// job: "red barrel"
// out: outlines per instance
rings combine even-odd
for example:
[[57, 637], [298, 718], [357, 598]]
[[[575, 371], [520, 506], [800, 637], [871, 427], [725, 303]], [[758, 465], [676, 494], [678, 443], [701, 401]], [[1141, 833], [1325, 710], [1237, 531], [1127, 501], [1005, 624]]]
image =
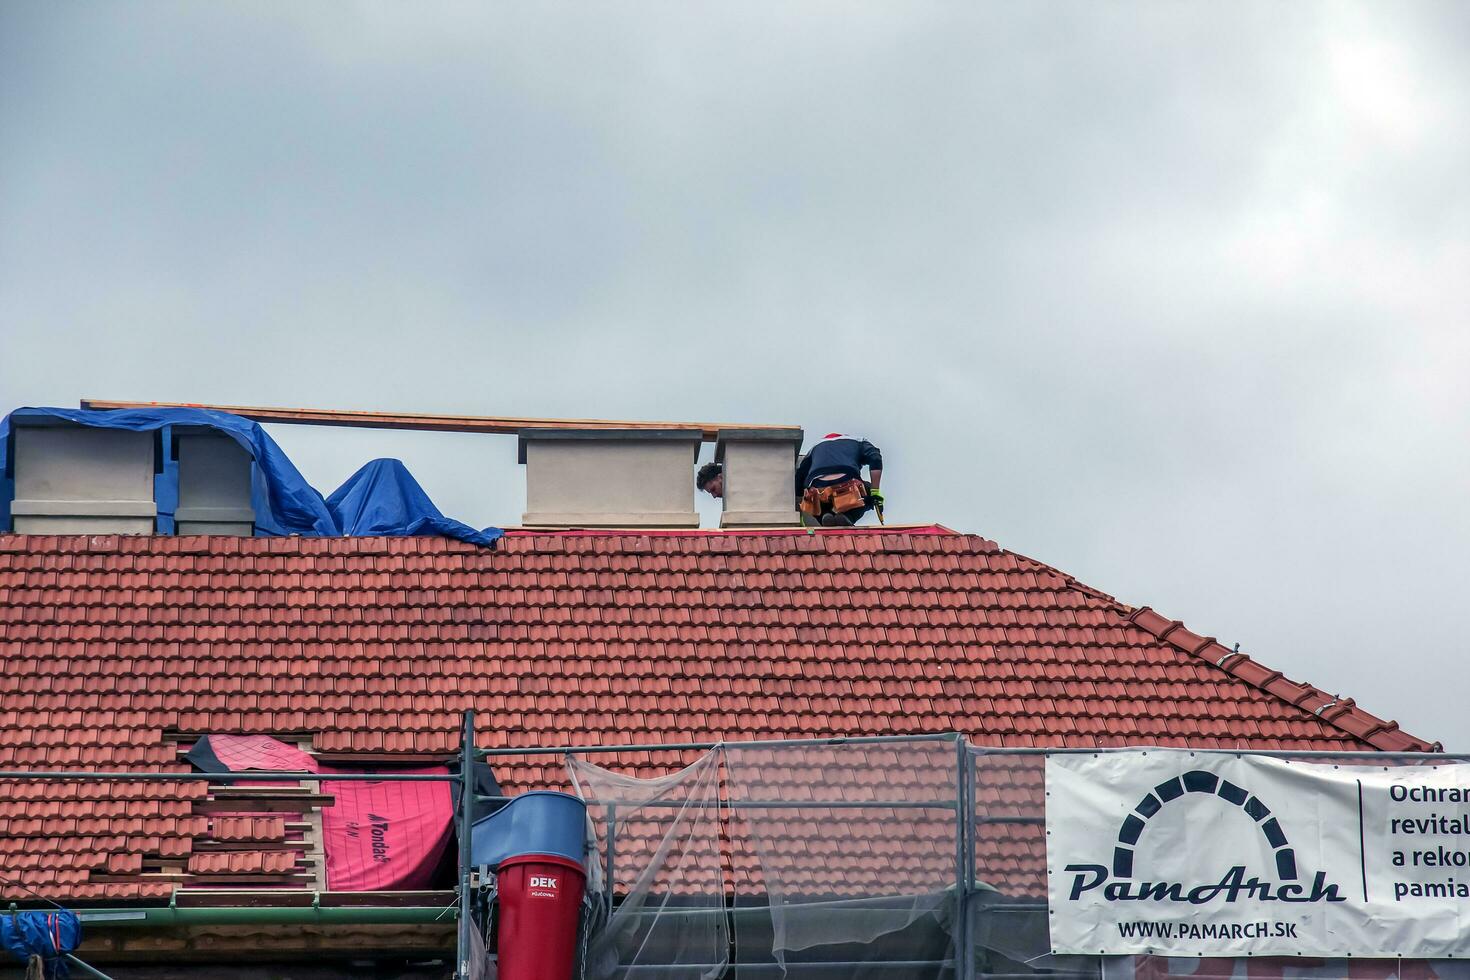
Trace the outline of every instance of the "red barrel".
[[585, 883], [585, 871], [580, 863], [563, 857], [540, 854], [530, 854], [508, 858], [500, 864], [497, 876], [499, 909], [498, 926], [498, 963], [500, 980], [569, 980], [573, 970], [579, 914]]

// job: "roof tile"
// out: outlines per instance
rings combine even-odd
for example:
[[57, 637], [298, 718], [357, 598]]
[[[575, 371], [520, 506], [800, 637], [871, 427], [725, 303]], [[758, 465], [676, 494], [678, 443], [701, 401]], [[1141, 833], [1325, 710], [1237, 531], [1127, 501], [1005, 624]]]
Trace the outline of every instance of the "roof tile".
[[[533, 745], [961, 731], [980, 742], [1026, 745], [1105, 745], [1139, 741], [1258, 747], [1420, 749], [1431, 747], [1352, 703], [1285, 677], [1149, 609], [1128, 607], [1056, 570], [979, 538], [935, 529], [827, 532], [510, 534], [494, 552], [432, 538], [277, 539], [0, 535], [0, 766], [180, 771], [183, 767], [166, 733], [265, 733], [307, 738], [318, 753], [448, 757], [457, 749], [461, 710], [476, 708], [484, 745]], [[190, 873], [241, 878], [291, 872], [298, 856], [293, 850], [238, 850], [288, 840], [281, 815], [195, 815], [205, 782], [0, 783], [0, 864], [46, 898], [111, 901], [167, 897], [171, 884], [125, 880], [158, 862], [186, 860]], [[504, 760], [502, 784], [514, 791], [560, 784], [559, 767], [537, 759]], [[690, 761], [669, 751], [622, 760], [647, 776]], [[1017, 868], [1030, 868], [1032, 841], [1012, 836]]]

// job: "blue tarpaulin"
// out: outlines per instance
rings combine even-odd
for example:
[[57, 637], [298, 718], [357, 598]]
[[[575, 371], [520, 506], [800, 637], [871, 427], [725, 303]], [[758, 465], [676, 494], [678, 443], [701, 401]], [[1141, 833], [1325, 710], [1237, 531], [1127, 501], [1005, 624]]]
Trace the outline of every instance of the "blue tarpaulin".
[[[332, 495], [341, 513], [351, 518], [351, 526], [344, 526], [320, 493], [311, 486], [260, 424], [229, 413], [189, 408], [106, 410], [23, 408], [0, 420], [0, 481], [10, 478], [9, 438], [13, 415], [46, 416], [87, 426], [153, 432], [174, 427], [206, 427], [222, 433], [237, 441], [253, 458], [251, 493], [256, 535], [325, 537], [358, 534], [404, 536], [433, 534], [490, 546], [503, 533], [493, 528], [478, 531], [444, 517], [399, 461], [377, 460], [360, 470]], [[155, 495], [160, 508], [160, 530], [171, 530], [177, 475], [171, 481], [161, 480]], [[0, 486], [3, 507], [8, 510], [10, 495], [8, 486]], [[384, 494], [381, 500], [373, 498], [374, 491]]]
[[81, 928], [77, 916], [69, 910], [58, 909], [54, 911], [25, 911], [0, 915], [0, 945], [24, 964], [32, 955], [38, 955], [46, 962], [48, 976], [58, 978], [67, 976], [65, 962], [60, 959], [61, 954], [73, 952], [80, 944]]
[[[194, 426], [210, 428], [225, 434], [241, 445], [253, 457], [251, 494], [257, 536], [334, 536], [339, 533], [321, 495], [311, 487], [285, 454], [259, 424], [231, 414], [199, 409], [134, 409], [110, 411], [50, 408], [28, 408], [18, 410], [28, 416], [48, 416], [87, 426], [142, 431], [156, 431], [168, 426]], [[11, 472], [6, 457], [12, 415], [0, 422], [0, 470]]]
[[444, 517], [401, 461], [389, 458], [370, 460], [327, 498], [326, 503], [342, 534], [357, 536], [403, 536], [436, 535], [445, 536], [489, 547], [503, 533], [493, 527], [478, 531], [460, 522]]

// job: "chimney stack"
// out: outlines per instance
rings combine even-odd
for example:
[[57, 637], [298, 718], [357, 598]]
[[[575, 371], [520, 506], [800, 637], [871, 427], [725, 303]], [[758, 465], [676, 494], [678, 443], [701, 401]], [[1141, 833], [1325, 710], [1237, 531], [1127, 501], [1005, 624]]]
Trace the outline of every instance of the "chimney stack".
[[796, 506], [795, 479], [797, 459], [803, 440], [801, 429], [732, 429], [720, 429], [716, 445], [715, 460], [723, 465], [723, 510], [720, 527], [764, 527], [799, 526], [801, 522]]
[[175, 514], [176, 534], [251, 536], [254, 532], [254, 514], [251, 498], [252, 456], [245, 448], [228, 436], [207, 428], [175, 427], [173, 431], [174, 449], [178, 463], [178, 501]]
[[526, 466], [526, 510], [521, 520], [525, 527], [652, 528], [698, 528], [700, 518], [694, 507], [694, 466], [703, 435], [698, 429], [615, 428], [539, 428], [521, 430], [518, 436], [518, 460]]
[[157, 511], [154, 487], [159, 441], [157, 433], [85, 427], [44, 415], [30, 415], [20, 410], [12, 415], [14, 497], [10, 505], [14, 533], [30, 534], [154, 534]]

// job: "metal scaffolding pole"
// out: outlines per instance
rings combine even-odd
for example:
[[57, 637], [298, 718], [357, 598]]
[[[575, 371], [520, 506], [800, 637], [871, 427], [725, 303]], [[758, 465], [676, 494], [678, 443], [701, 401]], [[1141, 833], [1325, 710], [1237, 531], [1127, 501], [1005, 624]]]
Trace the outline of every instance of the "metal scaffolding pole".
[[63, 955], [63, 959], [72, 966], [80, 970], [87, 975], [102, 980], [113, 980], [110, 976], [104, 973], [72, 954], [68, 953]]
[[481, 757], [547, 755], [579, 755], [591, 753], [635, 753], [655, 751], [710, 751], [716, 748], [743, 749], [838, 746], [880, 744], [886, 745], [925, 742], [953, 742], [961, 737], [955, 732], [912, 735], [862, 736], [844, 736], [820, 738], [763, 739], [715, 742], [653, 743], [622, 745], [578, 745], [506, 747], [481, 749], [476, 754]]
[[461, 770], [459, 775], [461, 791], [460, 802], [458, 869], [459, 885], [459, 911], [457, 937], [457, 980], [470, 980], [471, 931], [472, 926], [470, 882], [471, 868], [471, 829], [473, 825], [474, 790], [473, 767], [475, 759], [474, 748], [474, 710], [469, 709], [464, 712]]
[[[834, 818], [862, 817], [863, 811], [894, 811], [894, 821], [917, 812], [931, 828], [948, 819], [933, 811], [954, 811], [954, 923], [950, 937], [950, 961], [896, 961], [886, 966], [952, 965], [954, 980], [999, 980], [1009, 974], [984, 974], [983, 940], [975, 940], [984, 917], [1005, 913], [1045, 913], [1048, 906], [1035, 900], [988, 907], [977, 863], [979, 830], [994, 824], [1038, 828], [1024, 838], [1038, 837], [1045, 820], [1045, 801], [1033, 801], [1028, 808], [1000, 804], [993, 809], [1012, 809], [1010, 814], [977, 813], [980, 796], [979, 755], [1034, 756], [1101, 754], [1118, 751], [1156, 751], [1152, 748], [1040, 748], [975, 746], [957, 734], [677, 743], [656, 745], [537, 746], [477, 749], [474, 710], [464, 711], [458, 774], [264, 772], [0, 771], [0, 780], [199, 783], [210, 784], [320, 781], [325, 793], [333, 781], [452, 782], [462, 791], [453, 818], [458, 830], [457, 889], [453, 902], [443, 893], [444, 907], [278, 907], [131, 908], [79, 910], [82, 923], [119, 927], [158, 927], [233, 924], [440, 924], [445, 940], [451, 919], [457, 927], [455, 980], [469, 980], [474, 949], [471, 839], [475, 816], [483, 805], [514, 800], [513, 796], [476, 796], [473, 767], [484, 758], [731, 748], [755, 749], [928, 743], [934, 754], [936, 776], [946, 768], [935, 743], [953, 743], [955, 789], [951, 800], [798, 799], [690, 801], [659, 799], [637, 804], [587, 799], [606, 814], [607, 832], [601, 857], [605, 863], [608, 914], [613, 911], [618, 862], [637, 856], [637, 833], [618, 838], [618, 820], [643, 817], [636, 811], [712, 807], [722, 817], [745, 809], [770, 810], [777, 819], [789, 811], [833, 811]], [[1467, 754], [1316, 750], [1185, 749], [1201, 756], [1258, 756], [1390, 768], [1382, 763], [1403, 760], [1426, 764], [1470, 760]], [[661, 910], [639, 914], [740, 917], [770, 915], [770, 908], [725, 905], [721, 910]], [[627, 967], [629, 973], [690, 968], [690, 964]], [[900, 780], [873, 791], [914, 795]], [[834, 968], [841, 963], [792, 962], [791, 968]], [[854, 900], [792, 904], [804, 908], [828, 903], [840, 909]], [[740, 970], [780, 969], [764, 962], [739, 965]], [[928, 845], [943, 851], [947, 843], [938, 832]], [[868, 791], [847, 787], [839, 792], [861, 796]], [[78, 962], [78, 970], [106, 976]], [[941, 878], [946, 858], [939, 852]]]
[[457, 906], [313, 906], [263, 906], [155, 907], [80, 909], [75, 911], [79, 922], [87, 928], [173, 928], [199, 926], [274, 925], [424, 925], [450, 922], [457, 918]]
[[957, 926], [959, 948], [956, 963], [959, 980], [971, 980], [975, 972], [974, 943], [971, 935], [972, 921], [971, 906], [976, 890], [975, 873], [976, 807], [973, 763], [974, 757], [964, 736], [960, 738], [958, 796], [961, 802], [961, 816], [957, 827], [962, 839], [963, 869], [960, 881], [961, 899], [961, 919]]
[[1170, 752], [1186, 752], [1199, 755], [1258, 756], [1285, 759], [1353, 760], [1348, 764], [1377, 765], [1384, 759], [1410, 759], [1420, 762], [1445, 762], [1470, 761], [1470, 753], [1452, 752], [1390, 751], [1371, 749], [1316, 750], [1291, 750], [1248, 748], [1225, 749], [1151, 745], [1078, 747], [991, 746], [971, 745], [975, 754], [1029, 756], [1092, 755], [1157, 751]]

